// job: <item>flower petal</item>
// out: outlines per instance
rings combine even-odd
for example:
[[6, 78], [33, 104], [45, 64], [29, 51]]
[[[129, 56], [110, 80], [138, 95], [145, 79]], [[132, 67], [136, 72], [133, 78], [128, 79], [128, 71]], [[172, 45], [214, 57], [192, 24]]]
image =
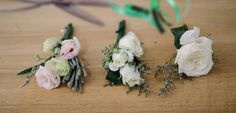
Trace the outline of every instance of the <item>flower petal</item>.
[[204, 37], [202, 37], [198, 38], [195, 42], [197, 44], [198, 44], [202, 47], [204, 47], [211, 52], [213, 52], [212, 47], [212, 40], [208, 38]]
[[200, 29], [198, 27], [194, 27], [193, 30], [189, 30], [184, 33], [181, 37], [180, 40], [180, 44], [183, 45], [194, 42], [199, 36], [200, 34]]
[[110, 70], [113, 71], [117, 71], [119, 68], [112, 62], [111, 61], [108, 65]]
[[133, 62], [134, 58], [134, 56], [130, 51], [124, 50], [127, 54], [128, 58], [128, 62]]

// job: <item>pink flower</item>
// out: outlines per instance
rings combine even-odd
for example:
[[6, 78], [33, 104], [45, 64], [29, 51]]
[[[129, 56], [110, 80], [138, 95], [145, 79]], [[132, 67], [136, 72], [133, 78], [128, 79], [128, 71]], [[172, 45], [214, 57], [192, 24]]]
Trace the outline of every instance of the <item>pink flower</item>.
[[60, 77], [55, 74], [50, 68], [46, 67], [40, 66], [35, 75], [36, 76], [36, 80], [38, 84], [38, 86], [49, 90], [55, 88], [59, 86], [60, 82]]
[[80, 48], [80, 44], [77, 38], [75, 37], [73, 37], [73, 39], [66, 40], [62, 41], [61, 45], [60, 56], [66, 59], [71, 59], [78, 55]]

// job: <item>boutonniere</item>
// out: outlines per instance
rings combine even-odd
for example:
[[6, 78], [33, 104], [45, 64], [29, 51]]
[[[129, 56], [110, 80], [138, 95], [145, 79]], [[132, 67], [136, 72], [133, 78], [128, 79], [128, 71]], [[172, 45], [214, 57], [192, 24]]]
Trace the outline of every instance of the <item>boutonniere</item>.
[[139, 59], [143, 54], [143, 49], [140, 41], [137, 37], [133, 32], [130, 32], [126, 33], [125, 31], [126, 27], [125, 24], [125, 20], [124, 20], [120, 22], [118, 30], [116, 31], [117, 35], [117, 39], [115, 44], [105, 48], [106, 49], [101, 52], [103, 53], [105, 57], [103, 60], [103, 67], [107, 72], [106, 78], [109, 82], [109, 85], [116, 85], [123, 84], [128, 86], [129, 88], [128, 93], [131, 89], [136, 88], [138, 88], [140, 93], [142, 92], [146, 92], [146, 94], [151, 93], [153, 92], [148, 88], [147, 82], [146, 84], [145, 80], [141, 77], [141, 75], [149, 73], [149, 70], [147, 65], [140, 60]]
[[160, 90], [159, 96], [169, 92], [169, 90], [175, 87], [174, 82], [173, 84], [173, 79], [177, 78], [182, 80], [185, 79], [192, 79], [193, 77], [197, 77], [205, 75], [207, 75], [212, 68], [214, 64], [215, 59], [213, 55], [212, 45], [212, 41], [209, 37], [210, 35], [207, 37], [200, 37], [200, 30], [197, 26], [192, 29], [190, 31], [186, 25], [183, 26], [171, 29], [171, 31], [175, 37], [174, 42], [175, 46], [177, 50], [177, 54], [173, 54], [175, 55], [167, 62], [163, 65], [159, 65], [157, 66], [157, 70], [156, 77], [159, 77], [158, 76], [162, 78], [164, 83], [164, 88], [163, 86]]
[[79, 54], [80, 48], [80, 44], [78, 39], [74, 36], [73, 35], [73, 28], [72, 24], [68, 24], [68, 25], [65, 29], [64, 35], [61, 39], [59, 38], [47, 38], [43, 45], [43, 51], [52, 54], [49, 58], [45, 59], [38, 56], [37, 55], [38, 60], [42, 61], [42, 62], [32, 67], [26, 69], [18, 73], [17, 75], [25, 75], [27, 79], [26, 80], [25, 84], [23, 86], [27, 85], [30, 81], [33, 76], [35, 75], [38, 86], [49, 90], [52, 89], [56, 88], [61, 84], [66, 83], [68, 87], [75, 91], [78, 90], [82, 93], [82, 86], [84, 83], [86, 76], [88, 75], [85, 66], [85, 64], [81, 58], [76, 56]]

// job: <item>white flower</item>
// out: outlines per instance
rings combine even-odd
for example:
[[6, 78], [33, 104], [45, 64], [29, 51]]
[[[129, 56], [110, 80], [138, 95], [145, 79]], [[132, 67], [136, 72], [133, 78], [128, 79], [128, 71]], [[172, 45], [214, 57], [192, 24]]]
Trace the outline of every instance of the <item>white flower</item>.
[[119, 66], [118, 68], [113, 62], [110, 62], [108, 65], [108, 66], [111, 71], [115, 71], [119, 70]]
[[50, 68], [46, 67], [40, 66], [35, 75], [36, 76], [36, 80], [38, 84], [39, 87], [42, 87], [49, 90], [55, 88], [59, 86], [60, 82], [60, 77], [55, 74]]
[[128, 56], [126, 52], [122, 50], [117, 49], [112, 55], [112, 62], [110, 62], [108, 66], [109, 66], [109, 69], [113, 71], [117, 71], [120, 67], [124, 66], [127, 60], [128, 60]]
[[140, 74], [138, 70], [134, 68], [136, 67], [135, 66], [126, 64], [125, 66], [120, 69], [120, 73], [122, 77], [123, 84], [127, 84], [131, 87], [135, 86], [136, 85], [141, 85], [144, 81], [140, 76]]
[[[187, 44], [183, 45], [178, 51], [177, 49], [177, 54], [176, 58], [175, 63], [178, 63], [179, 73], [184, 73], [188, 76], [192, 76], [194, 77], [198, 76], [205, 75], [210, 71], [214, 63], [213, 64], [212, 58], [212, 54], [213, 52], [211, 47], [212, 45], [212, 41], [209, 39], [205, 37], [199, 37], [201, 38], [197, 38], [194, 42]], [[190, 36], [192, 36], [191, 34]]]
[[119, 44], [118, 43], [119, 48], [125, 49], [132, 52], [135, 56], [140, 57], [142, 54], [143, 56], [143, 50], [141, 46], [141, 42], [139, 40], [133, 32], [128, 32], [125, 36], [120, 39]]
[[44, 52], [48, 52], [53, 51], [54, 48], [60, 43], [60, 39], [55, 37], [50, 38], [46, 39], [44, 43], [43, 44], [43, 50]]
[[200, 29], [198, 27], [194, 27], [193, 30], [189, 30], [184, 33], [181, 37], [180, 40], [180, 44], [182, 45], [194, 42], [199, 36], [200, 34]]
[[133, 52], [132, 54], [130, 51], [126, 50], [120, 50], [123, 51], [127, 54], [128, 60], [128, 62], [133, 62], [134, 58]]
[[121, 50], [117, 53], [113, 53], [112, 58], [113, 62], [117, 67], [121, 67], [125, 65], [126, 61], [128, 60], [128, 56], [127, 55], [124, 51]]
[[130, 52], [126, 50], [122, 49], [117, 49], [119, 50], [115, 50], [117, 51], [113, 53], [112, 58], [112, 63], [111, 61], [108, 65], [110, 70], [113, 71], [117, 71], [119, 68], [124, 66], [126, 62], [132, 62], [134, 58], [133, 54]]

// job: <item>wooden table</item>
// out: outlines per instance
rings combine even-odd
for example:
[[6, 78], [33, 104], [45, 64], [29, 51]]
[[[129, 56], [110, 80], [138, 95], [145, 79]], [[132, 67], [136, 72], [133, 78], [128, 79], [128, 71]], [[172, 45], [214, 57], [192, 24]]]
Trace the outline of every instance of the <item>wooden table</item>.
[[[115, 42], [115, 31], [120, 20], [126, 18], [129, 31], [134, 31], [144, 44], [145, 55], [141, 58], [150, 65], [153, 71], [155, 70], [155, 65], [165, 62], [175, 51], [173, 44], [173, 37], [168, 28], [166, 33], [162, 35], [153, 27], [144, 21], [139, 19], [121, 16], [114, 12], [108, 8], [84, 7], [84, 9], [93, 14], [106, 23], [104, 27], [96, 26], [76, 18], [68, 14], [52, 5], [43, 7], [30, 11], [10, 13], [0, 13], [0, 94], [0, 113], [61, 113], [70, 113], [74, 112], [79, 113], [158, 113], [162, 112], [193, 113], [236, 113], [236, 20], [236, 0], [192, 0], [191, 12], [184, 18], [184, 23], [190, 26], [197, 26], [201, 28], [201, 35], [205, 36], [210, 32], [212, 35], [214, 52], [219, 61], [210, 72], [207, 76], [202, 77], [189, 81], [185, 81], [184, 84], [179, 84], [179, 81], [175, 81], [177, 85], [176, 89], [166, 96], [154, 96], [146, 97], [143, 95], [137, 96], [138, 92], [134, 91], [127, 95], [126, 93], [127, 87], [122, 86], [112, 87], [102, 87], [106, 82], [104, 78], [106, 73], [101, 66], [101, 60], [103, 56], [100, 51], [107, 45]], [[50, 91], [38, 87], [34, 78], [28, 86], [20, 88], [24, 78], [15, 76], [17, 72], [25, 68], [36, 64], [35, 55], [38, 54], [45, 57], [49, 55], [42, 52], [43, 47], [42, 45], [45, 39], [52, 36], [62, 36], [61, 29], [70, 22], [74, 23], [76, 32], [75, 35], [79, 38], [82, 45], [80, 55], [88, 61], [89, 65], [88, 67], [90, 74], [84, 87], [84, 93], [80, 94], [72, 91], [64, 86]], [[155, 80], [153, 74], [145, 76], [146, 81], [150, 83], [152, 89], [158, 90], [162, 84], [160, 80]], [[0, 0], [0, 7], [16, 7], [24, 5], [23, 3], [14, 2], [7, 0]], [[144, 6], [148, 6], [149, 2], [142, 0], [129, 0], [133, 3]], [[126, 0], [120, 0], [116, 3], [121, 4]], [[180, 0], [181, 8], [183, 4]]]

